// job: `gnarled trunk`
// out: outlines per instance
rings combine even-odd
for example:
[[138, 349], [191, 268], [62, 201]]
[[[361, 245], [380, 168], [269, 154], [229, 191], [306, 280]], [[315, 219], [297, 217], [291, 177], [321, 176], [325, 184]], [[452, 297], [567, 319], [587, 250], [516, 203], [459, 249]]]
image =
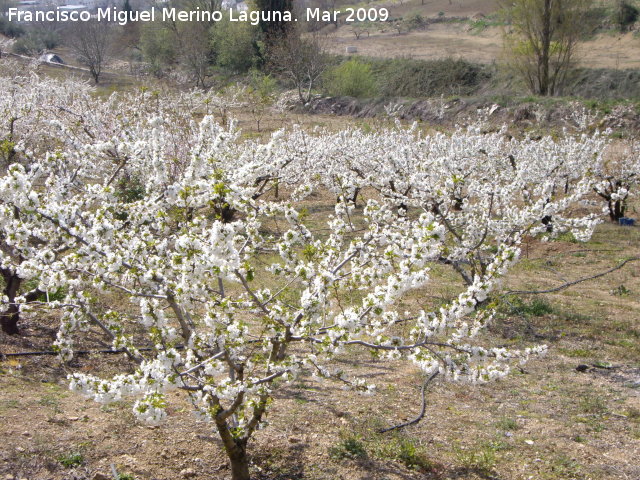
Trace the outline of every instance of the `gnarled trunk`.
[[609, 213], [611, 221], [618, 223], [619, 219], [625, 216], [626, 207], [623, 201], [619, 200], [614, 200], [616, 201], [610, 199], [608, 203]]
[[[3, 332], [9, 335], [15, 335], [19, 334], [18, 323], [20, 320], [20, 306], [15, 303], [15, 299], [18, 295], [22, 283], [22, 279], [12, 270], [8, 269], [0, 269], [0, 273], [5, 281], [5, 285], [3, 292], [9, 301], [9, 305], [7, 309], [4, 313], [0, 313], [0, 324]], [[37, 300], [43, 292], [37, 288], [24, 294], [24, 298], [26, 302], [31, 302]]]
[[553, 232], [554, 227], [553, 226], [553, 221], [552, 216], [548, 215], [546, 215], [541, 219], [541, 223], [546, 226], [546, 231], [550, 233]]
[[232, 477], [232, 480], [250, 480], [249, 465], [249, 459], [246, 452], [246, 442], [242, 445], [235, 444], [237, 445], [231, 452], [227, 451], [230, 461]]
[[4, 294], [9, 300], [10, 304], [5, 312], [0, 315], [0, 323], [3, 332], [9, 335], [17, 335], [19, 332], [17, 324], [19, 320], [19, 306], [14, 304], [18, 292], [20, 287], [21, 281], [20, 277], [10, 270], [8, 269], [2, 269], [2, 275], [5, 282]]
[[221, 439], [230, 462], [232, 476], [232, 480], [250, 480], [249, 465], [249, 458], [247, 455], [247, 438], [236, 438], [230, 433], [226, 420], [216, 421], [216, 425]]

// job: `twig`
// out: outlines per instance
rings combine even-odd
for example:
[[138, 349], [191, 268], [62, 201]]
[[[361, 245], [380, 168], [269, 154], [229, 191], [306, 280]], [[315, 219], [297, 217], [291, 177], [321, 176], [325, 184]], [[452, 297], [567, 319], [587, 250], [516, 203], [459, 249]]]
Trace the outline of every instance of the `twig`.
[[512, 290], [504, 293], [503, 295], [508, 295], [521, 294], [519, 295], [538, 294], [553, 293], [570, 287], [580, 283], [602, 277], [606, 275], [622, 268], [628, 263], [640, 260], [640, 257], [633, 257], [624, 261], [618, 265], [607, 270], [591, 276], [578, 279], [573, 281], [567, 282], [557, 287], [544, 290]]
[[[59, 352], [52, 350], [47, 351], [20, 352], [14, 353], [0, 353], [0, 358], [5, 357], [39, 356], [59, 355]], [[98, 354], [113, 354], [128, 353], [125, 349], [107, 349], [103, 350], [74, 350], [73, 352], [74, 356]], [[136, 349], [141, 352], [150, 352], [155, 350], [155, 348], [149, 347], [144, 347]], [[182, 344], [174, 347], [177, 350], [181, 350], [185, 348]]]
[[422, 404], [420, 413], [413, 419], [404, 423], [383, 429], [379, 429], [379, 433], [385, 433], [393, 430], [405, 428], [405, 427], [416, 424], [423, 418], [426, 412], [426, 388], [436, 377], [440, 373], [436, 370], [423, 384], [421, 390], [421, 400]]

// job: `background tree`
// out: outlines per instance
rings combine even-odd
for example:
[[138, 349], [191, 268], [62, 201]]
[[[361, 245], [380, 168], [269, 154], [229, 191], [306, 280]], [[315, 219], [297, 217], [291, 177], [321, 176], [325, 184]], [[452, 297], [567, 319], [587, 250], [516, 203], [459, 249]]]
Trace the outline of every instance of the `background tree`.
[[[211, 39], [216, 27], [216, 22], [179, 22], [167, 21], [163, 27], [172, 33], [175, 45], [176, 59], [197, 87], [205, 87], [207, 79], [210, 74], [210, 68], [215, 60], [215, 53], [211, 47]], [[186, 0], [176, 3], [176, 8], [187, 11], [201, 10], [206, 11], [221, 10], [221, 0]]]
[[215, 52], [216, 60], [216, 64], [221, 67], [236, 73], [243, 73], [248, 71], [253, 67], [257, 66], [259, 59], [259, 52], [256, 46], [259, 30], [248, 22], [229, 22], [226, 16], [216, 25], [212, 33], [212, 48]]
[[[286, 34], [289, 28], [288, 22], [270, 21], [268, 22], [260, 20], [259, 26], [264, 35], [265, 40], [269, 43], [279, 38]], [[255, 5], [258, 10], [265, 11], [287, 11], [292, 12], [294, 8], [293, 1], [291, 0], [256, 0]]]
[[176, 52], [172, 32], [166, 28], [159, 22], [149, 22], [141, 26], [140, 48], [142, 52], [143, 58], [152, 74], [157, 77], [161, 77], [166, 69], [174, 63], [176, 58]]
[[328, 82], [327, 89], [330, 94], [334, 96], [349, 96], [362, 98], [375, 96], [377, 92], [377, 86], [370, 65], [354, 58], [331, 69], [326, 75]]
[[615, 20], [621, 32], [626, 32], [630, 25], [636, 22], [640, 14], [640, 12], [637, 7], [625, 0], [619, 0], [616, 7]]
[[87, 67], [96, 84], [98, 83], [104, 66], [111, 52], [113, 36], [111, 26], [108, 22], [100, 22], [94, 20], [86, 22], [77, 22], [70, 25], [67, 31], [66, 38], [67, 45], [72, 51], [77, 58], [79, 62]]
[[532, 93], [542, 95], [554, 95], [562, 85], [568, 72], [574, 63], [577, 44], [585, 28], [584, 19], [590, 4], [590, 0], [517, 0], [503, 4], [504, 12], [510, 25], [510, 30], [505, 35], [505, 44], [510, 64], [524, 79]]
[[257, 70], [251, 70], [249, 77], [249, 86], [246, 97], [247, 104], [247, 108], [256, 123], [257, 130], [260, 131], [260, 125], [262, 120], [268, 112], [275, 100], [275, 95], [277, 87], [276, 81], [270, 76], [264, 74]]
[[185, 70], [191, 77], [194, 84], [198, 87], [205, 88], [210, 72], [210, 68], [214, 60], [214, 53], [211, 49], [210, 44], [211, 27], [206, 22], [181, 22], [178, 26], [177, 30], [179, 37], [179, 49], [177, 56], [179, 62]]
[[22, 26], [15, 22], [9, 22], [5, 15], [10, 7], [14, 7], [18, 3], [11, 0], [0, 0], [0, 34], [4, 35], [8, 37], [13, 38], [17, 37], [23, 34], [24, 30]]
[[323, 48], [324, 37], [315, 32], [306, 36], [302, 36], [299, 31], [293, 29], [268, 45], [268, 59], [272, 69], [280, 73], [290, 81], [298, 93], [300, 101], [304, 104], [308, 103], [311, 98], [313, 89], [319, 82], [329, 63], [329, 59]]
[[133, 6], [129, 0], [124, 0], [121, 9], [127, 13], [128, 19], [129, 21], [123, 26], [120, 40], [123, 46], [128, 49], [137, 49], [140, 42], [140, 37], [141, 33], [140, 30], [141, 22], [132, 21], [133, 15], [138, 9]]

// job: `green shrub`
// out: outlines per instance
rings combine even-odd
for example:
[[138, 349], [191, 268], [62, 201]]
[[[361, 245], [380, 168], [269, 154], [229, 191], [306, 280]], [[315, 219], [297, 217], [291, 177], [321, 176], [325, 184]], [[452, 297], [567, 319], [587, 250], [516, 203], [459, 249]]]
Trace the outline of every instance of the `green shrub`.
[[0, 17], [0, 34], [4, 35], [10, 38], [17, 38], [21, 36], [25, 33], [23, 27], [15, 22], [11, 22], [7, 19], [3, 17]]
[[13, 53], [20, 55], [34, 55], [38, 54], [43, 51], [42, 47], [33, 37], [29, 36], [22, 36], [13, 43], [12, 48]]
[[37, 40], [46, 50], [50, 50], [56, 48], [60, 43], [60, 39], [59, 35], [55, 32], [51, 31], [40, 31], [34, 34]]
[[244, 73], [258, 65], [258, 53], [256, 45], [257, 28], [246, 22], [230, 22], [225, 20], [217, 23], [213, 28], [212, 37], [212, 48], [215, 53], [216, 63], [218, 66], [235, 73]]
[[421, 13], [421, 12], [417, 11], [410, 14], [404, 20], [407, 25], [409, 29], [417, 29], [422, 28], [425, 24], [425, 19]]
[[334, 458], [341, 459], [347, 458], [352, 459], [363, 458], [367, 456], [367, 452], [363, 443], [358, 436], [352, 433], [341, 434], [341, 439], [337, 445], [329, 449], [329, 455]]
[[161, 25], [152, 22], [143, 24], [141, 33], [140, 46], [144, 61], [148, 63], [150, 72], [155, 76], [159, 77], [163, 75], [165, 68], [176, 61], [176, 56], [175, 43], [173, 40], [172, 33]]
[[516, 420], [512, 418], [507, 417], [503, 417], [497, 421], [496, 425], [499, 429], [507, 431], [514, 431], [519, 429], [519, 426]]
[[18, 38], [12, 47], [13, 52], [22, 55], [37, 55], [47, 50], [55, 48], [59, 43], [59, 37], [55, 32], [45, 31], [33, 31]]
[[615, 20], [621, 32], [623, 32], [627, 30], [629, 26], [636, 22], [638, 19], [640, 12], [638, 8], [626, 1], [622, 0], [618, 2], [615, 14]]
[[490, 74], [486, 67], [460, 59], [446, 59], [425, 61], [401, 59], [385, 60], [376, 60], [372, 62], [373, 71], [377, 78], [381, 93], [385, 96], [418, 97], [428, 97], [444, 95], [467, 95], [476, 91], [483, 82], [490, 78]]
[[66, 454], [59, 457], [58, 460], [64, 467], [69, 468], [73, 468], [82, 465], [84, 462], [84, 458], [82, 454], [77, 452], [73, 452], [75, 453]]
[[425, 448], [421, 446], [414, 440], [401, 435], [397, 435], [390, 438], [383, 446], [381, 450], [383, 458], [398, 460], [408, 468], [419, 471], [425, 472], [429, 472], [437, 470], [436, 464], [427, 456]]
[[130, 203], [143, 199], [145, 195], [145, 187], [141, 177], [135, 176], [125, 175], [117, 182], [115, 194], [121, 202]]
[[579, 404], [580, 409], [583, 413], [596, 415], [599, 414], [605, 414], [608, 410], [606, 400], [602, 397], [595, 393], [588, 392], [580, 397]]
[[336, 96], [350, 96], [359, 98], [375, 96], [377, 89], [370, 65], [356, 59], [352, 59], [341, 64], [330, 70], [326, 79], [328, 84], [327, 88], [330, 94]]
[[471, 449], [465, 449], [458, 447], [454, 448], [455, 453], [458, 460], [465, 469], [478, 472], [487, 475], [492, 471], [496, 464], [496, 458], [494, 445], [489, 444], [483, 444]]
[[501, 312], [507, 315], [516, 315], [526, 317], [540, 317], [554, 313], [554, 310], [550, 303], [545, 299], [541, 297], [536, 297], [526, 303], [522, 298], [514, 296], [509, 296], [501, 309]]

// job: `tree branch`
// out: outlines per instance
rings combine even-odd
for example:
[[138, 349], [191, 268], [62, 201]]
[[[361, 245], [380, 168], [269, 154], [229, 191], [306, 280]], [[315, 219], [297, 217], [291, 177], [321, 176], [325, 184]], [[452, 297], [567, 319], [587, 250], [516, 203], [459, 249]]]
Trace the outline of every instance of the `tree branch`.
[[624, 261], [618, 265], [607, 270], [591, 276], [581, 278], [573, 281], [567, 282], [557, 287], [543, 290], [513, 290], [505, 292], [502, 296], [519, 294], [520, 295], [539, 294], [552, 293], [563, 290], [570, 287], [583, 282], [599, 278], [622, 268], [629, 263], [640, 260], [640, 257], [633, 257]]
[[404, 423], [383, 429], [379, 429], [379, 433], [385, 433], [393, 430], [400, 429], [416, 424], [423, 418], [426, 412], [426, 389], [429, 384], [436, 378], [439, 373], [440, 372], [436, 371], [429, 377], [425, 381], [422, 386], [421, 391], [421, 410], [419, 414], [413, 419]]

